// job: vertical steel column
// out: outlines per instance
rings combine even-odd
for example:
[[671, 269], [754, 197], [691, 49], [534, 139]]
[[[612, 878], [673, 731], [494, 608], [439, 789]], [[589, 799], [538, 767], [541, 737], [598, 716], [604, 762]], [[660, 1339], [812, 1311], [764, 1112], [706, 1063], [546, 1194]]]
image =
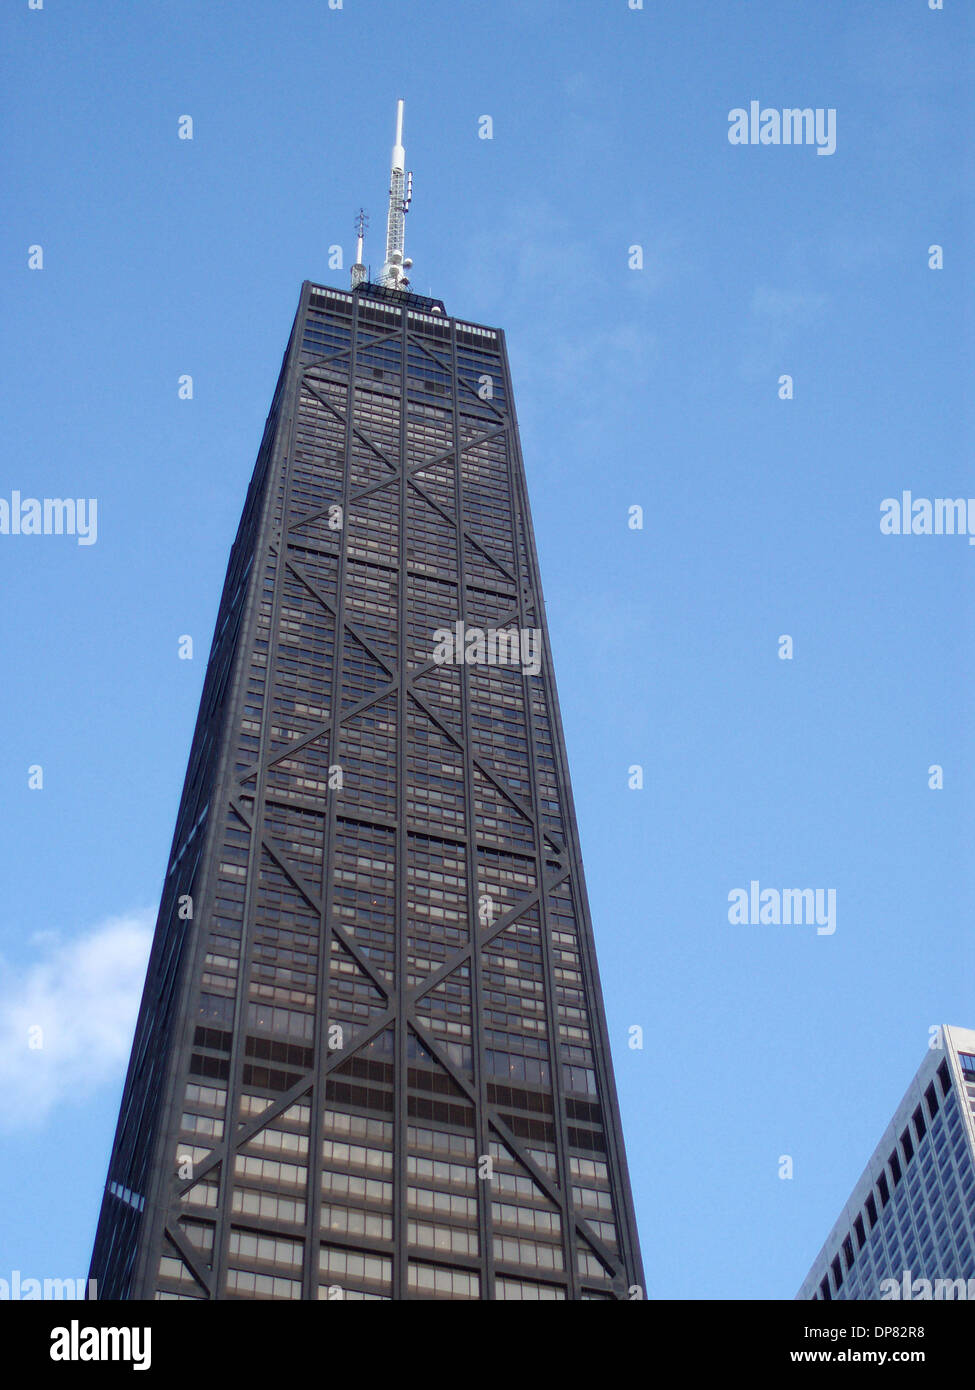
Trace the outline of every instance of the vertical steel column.
[[[277, 553], [265, 675], [265, 693], [259, 748], [256, 754], [253, 820], [249, 846], [246, 885], [241, 924], [241, 947], [228, 1072], [226, 1117], [224, 1138], [226, 1159], [221, 1166], [220, 1194], [216, 1213], [212, 1262], [213, 1287], [217, 1299], [223, 1297], [232, 1215], [230, 1198], [234, 1165], [233, 1140], [238, 1122], [247, 1029], [247, 1010], [255, 933], [256, 901], [259, 886], [265, 816], [266, 767], [270, 753], [269, 729], [273, 715], [274, 674], [280, 633], [280, 611], [284, 579], [286, 546], [300, 379], [300, 346], [311, 291], [307, 282], [303, 287], [292, 360], [289, 364], [286, 407], [276, 440], [273, 466], [268, 481], [267, 508], [256, 552], [263, 562], [272, 551]], [[277, 485], [283, 472], [284, 485], [280, 525], [270, 523]], [[263, 564], [258, 571], [263, 594]], [[256, 612], [262, 599], [258, 595]], [[253, 654], [252, 643], [246, 649]]]
[[[320, 1279], [319, 1258], [321, 1235], [323, 1115], [326, 1107], [329, 1013], [332, 958], [332, 906], [334, 899], [334, 849], [337, 815], [336, 803], [329, 786], [324, 811], [320, 897], [322, 908], [319, 938], [319, 978], [314, 1047], [314, 1084], [311, 1095], [308, 1167], [308, 1197], [306, 1215], [302, 1298], [317, 1299]], [[345, 632], [345, 597], [347, 562], [349, 501], [351, 483], [359, 298], [353, 295], [344, 447], [341, 487], [342, 525], [337, 534], [339, 541], [336, 577], [333, 662], [330, 703], [329, 765], [339, 763], [341, 741]]]
[[[476, 1089], [475, 1126], [476, 1157], [490, 1156], [485, 1045], [482, 1016], [483, 998], [478, 876], [478, 839], [474, 788], [473, 735], [470, 711], [471, 699], [469, 672], [465, 661], [459, 668], [465, 794], [467, 899], [470, 940], [471, 1047], [473, 1059], [473, 1083]], [[458, 616], [467, 627], [466, 548], [464, 529], [464, 492], [460, 410], [462, 393], [458, 370], [455, 321], [451, 320], [450, 360], [455, 478], [454, 503], [456, 516]], [[478, 1228], [481, 1264], [481, 1300], [493, 1300], [495, 1296], [492, 1201], [493, 1191], [491, 1180], [478, 1179]]]
[[407, 1183], [408, 1071], [407, 977], [408, 963], [407, 917], [408, 913], [407, 835], [406, 831], [408, 762], [407, 711], [409, 595], [408, 591], [407, 484], [408, 320], [406, 306], [401, 304], [400, 425], [398, 469], [398, 567], [397, 702], [395, 763], [397, 808], [396, 815], [395, 973], [396, 1009], [394, 1069], [394, 1153], [393, 1220], [394, 1248], [392, 1298], [401, 1301], [408, 1296]]

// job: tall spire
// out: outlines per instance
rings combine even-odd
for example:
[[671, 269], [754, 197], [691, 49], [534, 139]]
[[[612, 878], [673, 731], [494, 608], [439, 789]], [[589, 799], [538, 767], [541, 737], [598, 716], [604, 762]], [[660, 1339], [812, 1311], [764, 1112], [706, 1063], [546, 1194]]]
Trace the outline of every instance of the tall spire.
[[396, 289], [406, 288], [409, 282], [404, 273], [412, 265], [412, 261], [404, 258], [405, 215], [409, 208], [412, 196], [412, 173], [405, 173], [405, 151], [402, 143], [404, 102], [401, 98], [397, 104], [396, 130], [395, 141], [392, 151], [387, 230], [386, 258], [379, 277], [379, 283], [385, 287]]

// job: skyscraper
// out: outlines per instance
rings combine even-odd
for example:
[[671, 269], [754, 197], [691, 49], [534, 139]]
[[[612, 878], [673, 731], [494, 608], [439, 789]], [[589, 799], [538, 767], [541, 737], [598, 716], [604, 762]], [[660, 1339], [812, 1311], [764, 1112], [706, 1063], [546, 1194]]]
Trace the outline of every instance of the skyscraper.
[[90, 1267], [102, 1298], [623, 1299], [642, 1296], [643, 1281], [503, 334], [447, 315], [442, 303], [410, 292], [402, 231], [412, 187], [403, 156], [401, 103], [393, 153], [385, 265], [373, 284], [362, 262], [362, 231], [350, 292], [305, 282], [226, 575]]
[[975, 1031], [943, 1025], [933, 1033], [931, 1047], [807, 1276], [796, 1298], [813, 1300], [975, 1298]]

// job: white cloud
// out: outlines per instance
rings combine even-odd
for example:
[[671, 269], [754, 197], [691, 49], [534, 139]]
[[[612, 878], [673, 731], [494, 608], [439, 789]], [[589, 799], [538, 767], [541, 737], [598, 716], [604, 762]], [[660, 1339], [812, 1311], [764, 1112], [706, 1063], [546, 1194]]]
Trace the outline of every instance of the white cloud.
[[0, 961], [0, 1123], [9, 1130], [40, 1126], [58, 1105], [77, 1103], [107, 1081], [117, 1081], [127, 1061], [145, 975], [156, 911], [147, 909], [112, 918], [69, 940], [48, 931], [33, 938], [37, 958], [23, 966]]
[[747, 379], [755, 380], [773, 373], [788, 372], [787, 355], [801, 330], [816, 324], [821, 320], [830, 303], [829, 297], [822, 293], [792, 289], [780, 289], [761, 284], [753, 292], [748, 320], [744, 332], [744, 344], [739, 372]]
[[825, 295], [800, 291], [776, 289], [768, 286], [758, 286], [754, 292], [751, 304], [751, 313], [756, 319], [769, 322], [805, 325], [815, 320], [828, 301]]

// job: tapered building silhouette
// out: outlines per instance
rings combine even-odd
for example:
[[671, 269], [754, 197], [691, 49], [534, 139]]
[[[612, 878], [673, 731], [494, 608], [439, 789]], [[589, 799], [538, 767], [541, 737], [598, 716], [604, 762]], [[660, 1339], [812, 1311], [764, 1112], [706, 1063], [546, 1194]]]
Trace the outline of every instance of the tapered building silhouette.
[[402, 228], [412, 182], [404, 170], [400, 108], [392, 171], [386, 262], [373, 283], [362, 264], [362, 223], [351, 292], [305, 283], [225, 580], [89, 1273], [101, 1298], [626, 1299], [642, 1296], [643, 1281], [503, 334], [456, 318], [407, 287]]

